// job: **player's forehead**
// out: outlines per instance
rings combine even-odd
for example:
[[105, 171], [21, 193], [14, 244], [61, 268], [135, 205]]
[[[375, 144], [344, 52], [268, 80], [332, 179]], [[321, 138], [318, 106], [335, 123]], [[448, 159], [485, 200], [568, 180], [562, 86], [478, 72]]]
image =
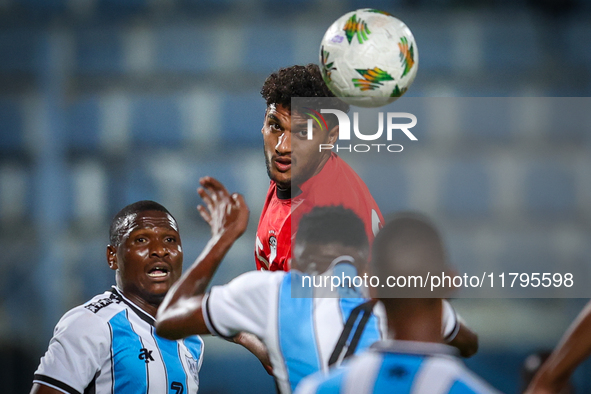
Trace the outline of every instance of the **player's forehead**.
[[274, 120], [284, 124], [295, 123], [307, 123], [307, 116], [303, 114], [298, 111], [293, 111], [289, 108], [281, 104], [271, 104], [267, 107], [266, 118], [269, 120]]
[[129, 236], [131, 233], [143, 230], [154, 230], [156, 229], [178, 233], [178, 225], [173, 217], [166, 212], [154, 210], [146, 210], [148, 211], [143, 211], [132, 213], [126, 216], [122, 222], [120, 227], [120, 231], [123, 236]]

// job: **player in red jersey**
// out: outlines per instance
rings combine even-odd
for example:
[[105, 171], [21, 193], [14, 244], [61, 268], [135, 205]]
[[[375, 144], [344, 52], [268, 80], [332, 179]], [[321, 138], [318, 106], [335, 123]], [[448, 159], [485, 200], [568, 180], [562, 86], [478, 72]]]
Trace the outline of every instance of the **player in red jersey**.
[[[260, 92], [268, 105], [262, 130], [267, 171], [271, 180], [264, 207], [258, 225], [255, 249], [256, 269], [281, 270], [289, 271], [292, 245], [300, 218], [315, 206], [339, 205], [352, 210], [363, 220], [370, 243], [384, 220], [378, 207], [365, 184], [350, 166], [330, 150], [319, 151], [320, 144], [334, 144], [338, 136], [338, 125], [336, 117], [327, 116], [327, 128], [314, 125], [312, 141], [307, 139], [307, 116], [291, 110], [291, 97], [335, 97], [324, 82], [318, 66], [310, 64], [306, 66], [294, 66], [282, 69], [267, 78]], [[350, 106], [335, 98], [333, 107], [347, 113]]]

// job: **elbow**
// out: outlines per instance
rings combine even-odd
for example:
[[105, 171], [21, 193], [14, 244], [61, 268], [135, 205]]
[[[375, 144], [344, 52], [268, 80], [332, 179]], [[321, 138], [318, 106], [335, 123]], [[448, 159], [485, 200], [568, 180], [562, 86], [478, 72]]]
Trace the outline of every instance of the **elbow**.
[[473, 334], [473, 338], [469, 341], [461, 348], [460, 349], [460, 353], [462, 357], [467, 358], [471, 357], [477, 353], [478, 351], [479, 345], [478, 338], [477, 334]]
[[454, 339], [449, 342], [449, 344], [455, 347], [459, 350], [461, 356], [465, 358], [471, 357], [477, 353], [479, 346], [479, 342], [477, 334], [473, 332], [462, 324], [458, 333]]

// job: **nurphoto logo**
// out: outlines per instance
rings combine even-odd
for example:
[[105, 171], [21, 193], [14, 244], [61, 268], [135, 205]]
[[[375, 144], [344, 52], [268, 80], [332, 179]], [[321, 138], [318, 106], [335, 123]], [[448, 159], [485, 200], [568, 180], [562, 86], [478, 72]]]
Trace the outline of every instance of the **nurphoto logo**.
[[[319, 151], [336, 149], [336, 152], [343, 151], [353, 152], [386, 151], [395, 153], [403, 151], [403, 146], [400, 144], [377, 143], [384, 133], [384, 112], [378, 112], [378, 131], [372, 134], [365, 134], [360, 131], [359, 124], [359, 112], [353, 112], [353, 132], [355, 137], [363, 141], [376, 141], [376, 143], [348, 144], [319, 144]], [[307, 140], [313, 140], [313, 128], [314, 120], [319, 126], [328, 128], [327, 124], [322, 114], [332, 114], [337, 117], [339, 126], [339, 142], [347, 141], [351, 141], [351, 122], [348, 114], [340, 110], [334, 109], [320, 109], [320, 113], [310, 108], [305, 107], [309, 112], [304, 113], [310, 117], [307, 121]], [[386, 141], [392, 141], [392, 137], [395, 131], [401, 131], [410, 141], [417, 141], [415, 135], [409, 130], [417, 124], [417, 119], [415, 115], [405, 112], [386, 112]], [[402, 119], [406, 119], [411, 121], [404, 123], [398, 123]]]

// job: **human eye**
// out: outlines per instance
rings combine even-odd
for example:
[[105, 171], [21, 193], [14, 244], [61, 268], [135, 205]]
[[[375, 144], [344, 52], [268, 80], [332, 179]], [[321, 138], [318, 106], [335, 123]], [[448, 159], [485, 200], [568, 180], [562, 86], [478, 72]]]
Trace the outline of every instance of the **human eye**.
[[307, 128], [304, 128], [297, 130], [295, 134], [297, 135], [296, 136], [302, 139], [306, 139], [308, 135], [308, 131]]

